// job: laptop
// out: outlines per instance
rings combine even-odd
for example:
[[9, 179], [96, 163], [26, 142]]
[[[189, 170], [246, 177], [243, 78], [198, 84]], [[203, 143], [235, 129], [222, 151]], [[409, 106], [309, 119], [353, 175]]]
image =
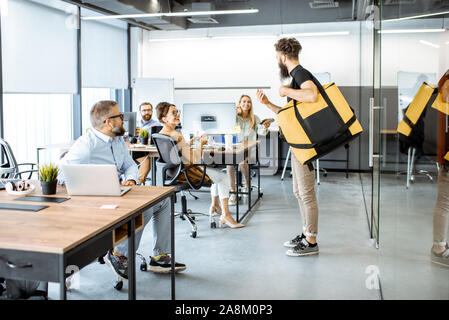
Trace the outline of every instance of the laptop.
[[130, 190], [132, 187], [120, 187], [119, 180], [116, 165], [82, 164], [60, 165], [65, 181], [68, 195], [81, 195], [104, 196], [121, 196]]

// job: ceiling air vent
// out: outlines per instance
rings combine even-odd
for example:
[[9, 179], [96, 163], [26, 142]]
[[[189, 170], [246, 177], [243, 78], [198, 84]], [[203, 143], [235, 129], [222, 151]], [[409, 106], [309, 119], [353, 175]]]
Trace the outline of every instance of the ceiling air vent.
[[335, 8], [339, 7], [339, 3], [334, 1], [335, 0], [314, 0], [313, 2], [309, 2], [310, 7], [313, 9], [334, 8]]
[[416, 0], [384, 0], [383, 5], [405, 5], [412, 4], [416, 3]]
[[186, 19], [192, 23], [199, 24], [218, 24], [218, 21], [210, 17], [195, 17], [193, 18], [188, 18]]
[[[192, 23], [199, 24], [218, 24], [218, 21], [211, 17], [211, 15], [206, 15], [208, 16], [197, 16], [188, 18], [186, 19]], [[200, 3], [192, 3], [191, 6], [191, 10], [194, 11], [212, 11], [216, 10], [214, 4], [207, 2], [204, 2]]]

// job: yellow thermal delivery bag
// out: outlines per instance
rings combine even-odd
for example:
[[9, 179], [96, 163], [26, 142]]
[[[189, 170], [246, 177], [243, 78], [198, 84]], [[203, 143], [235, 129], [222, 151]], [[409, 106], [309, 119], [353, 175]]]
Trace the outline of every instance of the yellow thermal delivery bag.
[[441, 93], [439, 93], [436, 98], [434, 102], [432, 103], [431, 107], [447, 115], [449, 115], [449, 103], [444, 101], [443, 101]]
[[345, 145], [350, 141], [362, 133], [363, 130], [352, 109], [343, 96], [335, 83], [326, 84], [322, 86], [314, 81], [318, 88], [319, 92], [316, 103], [305, 103], [292, 100], [279, 111], [277, 115], [277, 121], [287, 142], [290, 146], [293, 153], [301, 164], [308, 164], [312, 161], [321, 157], [332, 151], [340, 146]]
[[424, 81], [417, 93], [408, 107], [404, 115], [403, 119], [398, 125], [397, 132], [405, 136], [405, 137], [409, 137], [413, 129], [422, 115], [428, 105], [432, 105], [436, 99], [438, 92], [438, 88], [434, 87]]

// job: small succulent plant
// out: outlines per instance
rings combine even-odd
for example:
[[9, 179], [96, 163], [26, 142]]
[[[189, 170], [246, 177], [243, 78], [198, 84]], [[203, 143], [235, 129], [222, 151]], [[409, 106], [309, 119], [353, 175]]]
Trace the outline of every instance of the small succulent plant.
[[149, 131], [145, 129], [141, 129], [139, 133], [139, 137], [145, 139], [146, 137], [147, 139], [149, 135]]
[[58, 172], [58, 167], [52, 163], [51, 163], [48, 165], [39, 166], [39, 170], [40, 180], [46, 182], [52, 182], [57, 180]]

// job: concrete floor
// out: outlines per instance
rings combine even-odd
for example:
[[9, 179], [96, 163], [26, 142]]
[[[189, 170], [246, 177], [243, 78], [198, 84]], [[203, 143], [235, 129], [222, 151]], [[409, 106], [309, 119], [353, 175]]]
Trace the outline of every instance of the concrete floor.
[[[280, 181], [280, 175], [262, 177], [263, 198], [245, 221], [247, 227], [242, 229], [210, 229], [208, 217], [197, 216], [198, 238], [189, 238], [190, 227], [187, 222], [176, 218], [176, 260], [187, 264], [187, 270], [176, 276], [176, 299], [185, 299], [265, 299], [269, 300], [286, 299], [379, 299], [383, 296], [387, 299], [425, 299], [429, 298], [449, 299], [449, 269], [431, 265], [428, 252], [431, 244], [431, 217], [436, 185], [428, 184], [421, 188], [419, 183], [407, 192], [400, 181], [385, 182], [385, 192], [381, 222], [381, 246], [379, 250], [373, 248], [369, 233], [359, 174], [350, 174], [349, 179], [345, 179], [344, 174], [331, 172], [326, 178], [321, 177], [321, 185], [317, 187], [320, 214], [319, 219], [319, 237], [320, 255], [307, 257], [290, 257], [285, 255], [286, 248], [281, 244], [299, 233], [301, 229], [297, 200], [293, 197], [291, 178]], [[108, 266], [94, 262], [79, 273], [79, 288], [68, 293], [68, 299], [127, 299], [127, 282], [120, 292], [113, 289], [114, 277]], [[170, 299], [170, 277], [137, 270], [137, 299]], [[207, 212], [210, 200], [209, 193], [195, 193], [201, 198], [195, 201], [188, 195], [188, 206], [194, 211]], [[144, 234], [139, 252], [147, 256], [151, 254], [152, 231], [149, 227]], [[377, 266], [380, 273], [382, 291], [370, 285], [370, 277]], [[50, 283], [50, 298], [58, 298], [58, 285]], [[416, 198], [420, 194], [425, 190], [429, 202], [425, 204]], [[424, 207], [429, 211], [423, 213]]]

